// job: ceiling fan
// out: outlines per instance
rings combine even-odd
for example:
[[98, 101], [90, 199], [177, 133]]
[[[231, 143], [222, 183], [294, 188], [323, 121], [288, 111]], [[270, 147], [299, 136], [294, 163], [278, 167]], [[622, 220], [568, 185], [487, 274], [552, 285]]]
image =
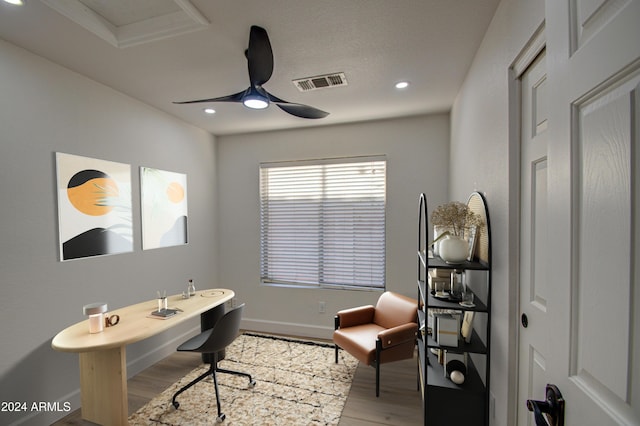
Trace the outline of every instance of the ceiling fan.
[[172, 102], [176, 104], [184, 104], [214, 102], [232, 102], [243, 103], [246, 107], [254, 109], [263, 109], [274, 103], [285, 112], [298, 117], [310, 119], [317, 119], [326, 117], [329, 113], [310, 106], [285, 101], [267, 92], [262, 86], [271, 78], [274, 66], [272, 49], [266, 29], [253, 25], [250, 30], [249, 47], [244, 51], [248, 64], [250, 87], [240, 92], [231, 95], [214, 98], [179, 102]]

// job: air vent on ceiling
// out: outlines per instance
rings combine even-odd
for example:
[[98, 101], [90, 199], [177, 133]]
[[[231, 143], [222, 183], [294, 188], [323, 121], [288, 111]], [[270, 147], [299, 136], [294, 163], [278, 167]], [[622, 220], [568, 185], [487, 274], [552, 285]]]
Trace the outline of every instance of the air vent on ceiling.
[[293, 84], [302, 92], [303, 92], [341, 86], [346, 86], [348, 83], [344, 73], [334, 73], [323, 75], [293, 80]]

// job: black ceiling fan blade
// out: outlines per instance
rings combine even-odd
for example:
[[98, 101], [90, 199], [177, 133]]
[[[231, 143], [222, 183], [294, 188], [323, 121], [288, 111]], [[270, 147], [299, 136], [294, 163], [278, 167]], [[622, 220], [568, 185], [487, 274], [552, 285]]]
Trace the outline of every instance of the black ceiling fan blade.
[[313, 107], [307, 105], [294, 103], [286, 101], [275, 96], [265, 91], [268, 96], [270, 101], [274, 103], [280, 108], [284, 111], [290, 114], [301, 118], [312, 119], [318, 119], [323, 118], [329, 115], [329, 113]]
[[172, 103], [176, 104], [189, 104], [196, 103], [219, 102], [241, 102], [244, 95], [248, 89], [231, 95], [214, 98], [187, 101], [175, 102]]
[[271, 78], [274, 66], [272, 49], [268, 35], [264, 28], [253, 25], [250, 30], [249, 46], [245, 52], [248, 63], [249, 78], [252, 86], [261, 86]]
[[323, 118], [329, 115], [329, 113], [307, 105], [292, 103], [276, 103], [276, 105], [284, 111], [290, 114], [301, 118], [310, 119], [318, 119]]

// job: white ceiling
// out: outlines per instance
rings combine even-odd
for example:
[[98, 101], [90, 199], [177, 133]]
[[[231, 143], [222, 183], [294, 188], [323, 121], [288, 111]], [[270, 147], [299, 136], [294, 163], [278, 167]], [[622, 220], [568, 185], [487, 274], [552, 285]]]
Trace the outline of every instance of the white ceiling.
[[[13, 6], [0, 1], [0, 38], [17, 45], [217, 135], [350, 122], [446, 111], [450, 109], [499, 0], [190, 0], [25, 0], [25, 6]], [[218, 97], [242, 91], [249, 86], [245, 55], [250, 26], [255, 24], [266, 28], [271, 41], [275, 66], [272, 78], [263, 86], [271, 93], [287, 101], [305, 104], [330, 112], [327, 118], [316, 120], [301, 119], [287, 114], [273, 105], [264, 111], [250, 110], [240, 104], [228, 103], [211, 104], [217, 111], [212, 117], [203, 113], [206, 104], [174, 105], [172, 101]], [[345, 73], [349, 86], [301, 93], [292, 83], [293, 79], [337, 72]], [[394, 88], [394, 82], [408, 79], [412, 85], [401, 91]], [[67, 8], [67, 14], [59, 12], [61, 5]]]

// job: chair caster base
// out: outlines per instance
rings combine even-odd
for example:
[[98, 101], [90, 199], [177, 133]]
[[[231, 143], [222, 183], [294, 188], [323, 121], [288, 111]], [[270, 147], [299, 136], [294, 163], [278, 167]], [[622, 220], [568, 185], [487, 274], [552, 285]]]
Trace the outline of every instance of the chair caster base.
[[256, 382], [255, 380], [251, 380], [249, 383], [249, 387], [252, 388], [256, 386]]
[[180, 405], [178, 401], [173, 401], [172, 404], [176, 410], [178, 409]]
[[226, 418], [226, 415], [223, 413], [221, 413], [216, 419], [217, 424], [218, 423], [222, 423]]

